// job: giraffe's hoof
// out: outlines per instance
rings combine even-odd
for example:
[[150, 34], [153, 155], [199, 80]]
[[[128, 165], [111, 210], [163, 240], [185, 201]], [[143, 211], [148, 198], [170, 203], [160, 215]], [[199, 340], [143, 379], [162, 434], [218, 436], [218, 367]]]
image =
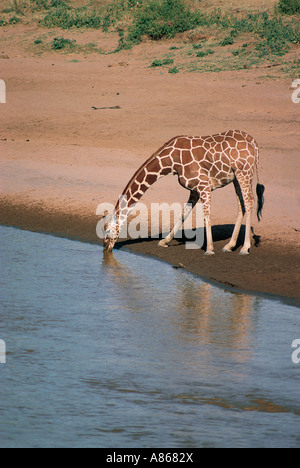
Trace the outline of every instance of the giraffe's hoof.
[[205, 254], [205, 256], [211, 256], [215, 255], [215, 252], [211, 251], [206, 251]]
[[241, 250], [239, 254], [239, 255], [244, 256], [251, 254], [248, 252], [250, 251], [245, 251]]
[[232, 252], [231, 248], [229, 248], [225, 246], [222, 250], [224, 253], [231, 253]]
[[164, 242], [166, 241], [162, 240], [157, 244], [161, 247], [168, 248], [169, 247], [167, 243]]

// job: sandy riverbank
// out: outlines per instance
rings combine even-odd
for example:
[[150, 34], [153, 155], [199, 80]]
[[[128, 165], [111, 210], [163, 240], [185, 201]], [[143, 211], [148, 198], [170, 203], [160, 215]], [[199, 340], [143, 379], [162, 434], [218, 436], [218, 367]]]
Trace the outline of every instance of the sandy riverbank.
[[[261, 76], [265, 73], [258, 69], [231, 72], [195, 74], [186, 73], [173, 76], [165, 72], [146, 68], [138, 52], [123, 52], [116, 56], [82, 57], [82, 61], [72, 62], [72, 56], [49, 55], [22, 58], [14, 50], [8, 51], [9, 59], [1, 61], [1, 77], [7, 84], [7, 104], [1, 106], [0, 156], [1, 180], [0, 207], [0, 223], [77, 238], [88, 241], [96, 241], [97, 205], [104, 201], [114, 203], [135, 170], [163, 143], [173, 136], [179, 134], [207, 135], [233, 128], [240, 128], [255, 136], [261, 147], [261, 181], [266, 185], [266, 203], [262, 224], [253, 219], [254, 233], [262, 238], [259, 247], [253, 247], [249, 257], [241, 259], [236, 252], [225, 256], [221, 251], [231, 233], [237, 209], [233, 186], [213, 193], [213, 221], [217, 255], [212, 258], [203, 257], [203, 252], [188, 251], [176, 241], [168, 250], [157, 247], [157, 240], [123, 243], [126, 247], [160, 258], [173, 264], [183, 263], [187, 270], [211, 280], [243, 289], [299, 298], [300, 231], [299, 210], [300, 191], [299, 186], [299, 105], [293, 104], [291, 98], [291, 83], [286, 79], [271, 79]], [[175, 177], [161, 179], [145, 196], [145, 202], [186, 202], [188, 193], [179, 186]], [[141, 44], [140, 53], [146, 54], [147, 44]], [[114, 107], [110, 109], [95, 110], [91, 107]]]

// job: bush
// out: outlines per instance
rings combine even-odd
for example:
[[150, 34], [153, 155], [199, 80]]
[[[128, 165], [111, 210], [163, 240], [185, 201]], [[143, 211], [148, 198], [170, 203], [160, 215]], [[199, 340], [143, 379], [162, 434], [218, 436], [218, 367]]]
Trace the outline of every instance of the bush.
[[167, 37], [169, 38], [173, 37], [178, 33], [186, 31], [194, 28], [200, 24], [202, 16], [198, 10], [198, 12], [194, 12], [189, 8], [184, 0], [149, 0], [138, 9], [135, 12], [133, 24], [129, 31], [128, 40], [131, 42], [139, 42], [144, 35], [145, 35], [152, 39], [157, 40]]
[[57, 50], [61, 50], [67, 47], [71, 48], [75, 46], [76, 40], [65, 39], [64, 37], [56, 37], [52, 42], [51, 47], [52, 49]]
[[14, 15], [11, 19], [10, 17], [9, 24], [14, 25], [14, 24], [18, 24], [21, 20], [19, 17], [15, 16]]
[[216, 52], [211, 49], [206, 49], [208, 50], [200, 51], [195, 55], [200, 58], [207, 56], [212, 55]]
[[132, 11], [138, 7], [139, 3], [134, 1], [126, 0], [117, 0], [104, 6], [92, 8], [87, 6], [76, 8], [72, 8], [69, 4], [69, 0], [51, 0], [51, 7], [48, 13], [42, 21], [42, 24], [48, 27], [60, 27], [66, 29], [74, 27], [77, 28], [83, 28], [81, 27], [98, 29], [102, 26], [104, 31], [107, 31], [110, 26], [115, 26], [117, 22], [123, 18], [125, 14]]
[[31, 3], [34, 4], [33, 7], [36, 7], [32, 9], [40, 10], [49, 9], [48, 0], [31, 0]]
[[[116, 0], [97, 7], [88, 6], [77, 8], [71, 8], [69, 0], [30, 0], [38, 5], [46, 5], [48, 9], [42, 23], [48, 27], [60, 27], [64, 29], [74, 28], [102, 28], [105, 32], [112, 26], [118, 29], [120, 37], [117, 50], [128, 49], [140, 41], [144, 35], [154, 40], [173, 37], [178, 33], [194, 29], [199, 26], [220, 28], [229, 32], [219, 45], [225, 46], [233, 44], [238, 36], [242, 33], [250, 33], [256, 36], [258, 40], [257, 45], [258, 56], [264, 56], [269, 54], [284, 55], [290, 48], [290, 44], [299, 42], [300, 36], [296, 18], [287, 19], [280, 16], [278, 12], [290, 13], [299, 12], [300, 0], [280, 0], [276, 15], [272, 17], [265, 11], [258, 13], [235, 16], [229, 13], [223, 13], [220, 9], [204, 14], [198, 9], [192, 10], [189, 0]], [[200, 49], [202, 44], [193, 46]], [[122, 25], [118, 28], [118, 23], [122, 20]], [[25, 0], [14, 0], [18, 3]]]
[[100, 15], [93, 11], [87, 11], [86, 8], [75, 9], [71, 9], [66, 5], [64, 6], [60, 6], [56, 8], [52, 8], [49, 12], [41, 22], [44, 25], [48, 27], [60, 27], [64, 29], [68, 29], [73, 27], [78, 28], [86, 27], [87, 28], [100, 28], [102, 25], [102, 19]]
[[233, 45], [234, 44], [234, 40], [233, 37], [228, 37], [226, 38], [220, 42], [220, 45], [224, 47], [225, 46], [229, 45]]
[[9, 8], [10, 12], [14, 12], [17, 14], [21, 15], [25, 15], [25, 12], [28, 6], [28, 4], [27, 0], [12, 0]]
[[180, 72], [179, 68], [176, 66], [172, 67], [168, 70], [169, 75], [170, 74], [176, 74]]
[[299, 33], [297, 34], [296, 30], [290, 25], [284, 24], [281, 18], [276, 18], [270, 19], [266, 16], [264, 22], [258, 30], [258, 34], [262, 41], [256, 46], [260, 56], [271, 54], [278, 55], [282, 56], [290, 50], [290, 43], [297, 43], [300, 38]]
[[[50, 7], [55, 8], [60, 8], [58, 7], [70, 9], [72, 8], [69, 5], [69, 0], [51, 0]], [[43, 0], [41, 1], [46, 1], [44, 0]]]
[[69, 0], [30, 0], [31, 3], [34, 4], [36, 9], [39, 10], [48, 10], [51, 8], [55, 8], [64, 7], [70, 9]]
[[280, 0], [278, 5], [278, 9], [280, 13], [291, 15], [295, 14], [300, 13], [300, 0]]
[[168, 59], [163, 59], [161, 60], [157, 59], [152, 62], [151, 66], [152, 68], [165, 66], [166, 65], [170, 65], [174, 63], [174, 60], [172, 59], [170, 59], [166, 58]]

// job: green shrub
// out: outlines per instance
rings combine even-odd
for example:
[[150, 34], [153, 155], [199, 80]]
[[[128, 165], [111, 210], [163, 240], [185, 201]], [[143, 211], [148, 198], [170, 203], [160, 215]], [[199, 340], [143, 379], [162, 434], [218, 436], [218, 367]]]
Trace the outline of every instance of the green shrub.
[[105, 32], [112, 26], [115, 26], [117, 22], [121, 20], [127, 12], [131, 12], [140, 5], [137, 1], [123, 0], [116, 0], [106, 5], [93, 8], [85, 6], [77, 8], [72, 8], [69, 4], [69, 0], [51, 0], [51, 7], [48, 13], [42, 21], [42, 24], [48, 27], [60, 27], [66, 29], [74, 27], [77, 28], [83, 28], [81, 27], [99, 29], [101, 26]]
[[220, 42], [221, 47], [222, 46], [225, 46], [234, 44], [234, 40], [233, 37], [228, 37], [226, 38]]
[[206, 49], [208, 50], [200, 51], [195, 55], [200, 58], [211, 55], [215, 53], [216, 52], [211, 49]]
[[8, 10], [10, 10], [7, 12], [13, 12], [19, 15], [23, 15], [24, 17], [27, 8], [28, 6], [27, 0], [11, 0]]
[[295, 43], [299, 42], [300, 37], [299, 32], [297, 33], [295, 28], [291, 25], [284, 24], [281, 18], [275, 18], [269, 19], [268, 17], [264, 17], [264, 22], [258, 29], [258, 34], [262, 41], [258, 43], [256, 48], [259, 52], [260, 57], [261, 56], [269, 54], [280, 55], [282, 56], [290, 50], [290, 43]]
[[151, 66], [152, 68], [159, 67], [167, 65], [170, 65], [174, 63], [174, 60], [172, 59], [170, 59], [166, 58], [168, 59], [163, 59], [161, 60], [157, 59], [152, 62]]
[[17, 24], [22, 20], [19, 17], [15, 16], [11, 17], [9, 20], [9, 24], [12, 25]]
[[179, 68], [176, 66], [172, 67], [168, 70], [169, 75], [170, 74], [176, 74], [180, 72]]
[[102, 25], [102, 19], [100, 14], [94, 11], [89, 11], [85, 8], [71, 9], [67, 6], [60, 6], [56, 8], [52, 8], [41, 22], [44, 25], [48, 27], [60, 27], [64, 29], [69, 29], [73, 27], [78, 28], [86, 27], [87, 28], [100, 28]]
[[76, 40], [65, 39], [64, 37], [57, 37], [52, 41], [51, 48], [54, 50], [61, 50], [67, 47], [72, 48], [73, 48], [76, 42]]
[[70, 5], [69, 4], [69, 0], [30, 0], [31, 4], [37, 8], [35, 9], [42, 10], [48, 10], [51, 8], [57, 8], [61, 7], [61, 8], [65, 7], [66, 8], [71, 9]]
[[279, 13], [280, 12], [284, 14], [293, 15], [299, 13], [300, 13], [300, 0], [280, 0], [278, 6]]
[[144, 35], [145, 35], [152, 39], [157, 40], [167, 37], [169, 38], [173, 37], [178, 33], [192, 29], [199, 25], [203, 16], [198, 10], [194, 12], [189, 8], [184, 0], [149, 0], [143, 4], [141, 8], [137, 9], [134, 16], [133, 24], [129, 31], [128, 40], [131, 42], [139, 42]]
[[198, 50], [202, 48], [203, 48], [203, 43], [199, 43], [201, 44], [193, 44], [192, 46], [194, 50]]
[[[113, 2], [96, 7], [88, 6], [77, 8], [70, 7], [70, 0], [30, 0], [47, 9], [46, 15], [41, 22], [48, 27], [59, 27], [64, 29], [75, 28], [101, 28], [105, 31], [112, 27], [117, 27], [119, 22], [123, 20], [122, 27], [118, 28], [120, 38], [117, 51], [130, 48], [135, 44], [140, 42], [144, 35], [154, 40], [173, 37], [178, 33], [193, 29], [199, 26], [221, 29], [228, 31], [227, 36], [219, 44], [224, 46], [233, 44], [238, 36], [243, 33], [250, 33], [257, 38], [256, 49], [258, 56], [264, 56], [269, 54], [282, 55], [289, 51], [291, 43], [299, 43], [300, 37], [299, 27], [295, 18], [287, 19], [278, 14], [279, 8], [282, 13], [299, 12], [299, 6], [300, 0], [280, 0], [276, 16], [270, 17], [267, 11], [235, 17], [232, 13], [223, 14], [220, 9], [204, 14], [198, 9], [193, 10], [187, 0], [114, 0]], [[194, 49], [201, 48], [203, 44], [195, 44]], [[18, 4], [23, 0], [15, 0]]]
[[[50, 5], [50, 7], [55, 8], [64, 8], [71, 9], [70, 5], [69, 4], [69, 0], [51, 0]], [[45, 2], [45, 0], [38, 0], [41, 1]]]

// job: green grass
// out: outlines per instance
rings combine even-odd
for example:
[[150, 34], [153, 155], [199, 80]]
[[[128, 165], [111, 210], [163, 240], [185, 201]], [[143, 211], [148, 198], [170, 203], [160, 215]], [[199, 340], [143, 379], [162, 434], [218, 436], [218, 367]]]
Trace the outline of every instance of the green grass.
[[176, 66], [169, 68], [168, 73], [171, 74], [178, 74], [180, 71], [178, 67]]
[[0, 18], [0, 25], [15, 24], [20, 20], [16, 15], [25, 15], [28, 9], [44, 12], [43, 16], [40, 20], [40, 24], [49, 28], [59, 27], [63, 29], [81, 28], [92, 29], [115, 30], [119, 31], [120, 38], [118, 50], [129, 49], [142, 40], [144, 35], [154, 40], [173, 37], [177, 34], [200, 27], [205, 28], [212, 28], [219, 32], [222, 38], [222, 32], [230, 32], [219, 42], [223, 46], [232, 45], [242, 33], [250, 33], [257, 39], [257, 52], [259, 56], [274, 55], [283, 55], [290, 50], [290, 45], [300, 41], [299, 17], [290, 17], [285, 15], [300, 13], [300, 0], [280, 0], [272, 17], [266, 12], [251, 14], [236, 15], [232, 13], [223, 13], [219, 8], [209, 13], [204, 13], [201, 8], [192, 8], [186, 0], [115, 0], [110, 3], [98, 3], [92, 2], [83, 7], [72, 7], [69, 0], [11, 0], [10, 8], [5, 10], [16, 14], [9, 18]]
[[89, 6], [89, 5], [77, 8], [72, 8], [67, 0], [52, 0], [51, 5], [45, 17], [41, 20], [41, 24], [50, 28], [53, 27], [60, 27], [64, 29], [77, 28], [86, 28], [97, 29], [102, 28], [105, 32], [111, 27], [113, 27], [134, 9], [136, 8], [136, 2], [128, 0], [114, 0], [112, 3], [101, 6]]
[[300, 59], [296, 59], [291, 61], [283, 63], [281, 70], [284, 74], [292, 79], [292, 80], [300, 77]]
[[45, 26], [51, 28], [55, 27], [59, 27], [63, 29], [80, 28], [92, 28], [97, 29], [102, 26], [102, 17], [98, 14], [92, 11], [88, 11], [86, 8], [76, 9], [71, 10], [64, 6], [60, 6], [51, 9], [41, 21], [40, 23]]
[[223, 39], [220, 43], [221, 46], [223, 47], [234, 44], [234, 40], [233, 37], [227, 37]]
[[51, 44], [51, 48], [54, 50], [61, 50], [66, 48], [71, 49], [75, 48], [76, 40], [73, 40], [67, 39], [63, 37], [57, 37], [55, 38], [54, 38]]
[[283, 14], [292, 15], [299, 14], [300, 12], [300, 0], [280, 0], [278, 6], [278, 11], [282, 13]]
[[209, 14], [204, 14], [201, 10], [191, 11], [183, 0], [148, 0], [140, 9], [136, 10], [132, 25], [128, 29], [127, 36], [123, 38], [123, 43], [131, 46], [140, 41], [143, 36], [147, 36], [152, 39], [157, 40], [164, 38], [174, 37], [177, 33], [182, 32], [200, 27], [213, 28], [222, 31], [230, 31], [230, 34], [221, 41], [221, 45], [225, 47], [234, 43], [236, 38], [245, 33], [251, 33], [257, 39], [257, 51], [259, 56], [272, 55], [283, 55], [289, 51], [291, 44], [300, 42], [299, 19], [286, 20], [281, 15], [277, 14], [271, 18], [267, 12], [244, 15], [244, 17], [238, 17], [233, 14], [223, 14], [219, 9]]
[[[184, 45], [179, 49], [175, 46], [170, 49], [176, 51], [175, 57], [184, 61], [187, 54], [192, 66], [214, 70], [222, 69], [222, 61], [224, 62], [223, 69], [250, 67], [257, 64], [275, 60], [291, 51], [300, 41], [300, 28], [299, 24], [300, 0], [279, 0], [274, 11], [253, 13], [242, 12], [238, 14], [217, 9], [210, 11], [201, 9], [201, 2], [186, 0], [115, 0], [108, 2], [93, 0], [80, 7], [75, 7], [71, 0], [10, 0], [0, 14], [0, 26], [16, 25], [19, 21], [30, 23], [34, 21], [51, 29], [61, 28], [65, 30], [80, 29], [100, 29], [104, 31], [117, 32], [119, 36], [119, 43], [115, 52], [131, 48], [143, 40], [145, 36], [155, 41], [172, 38], [177, 34], [196, 29], [204, 33], [207, 39], [197, 44]], [[50, 44], [37, 38], [35, 44], [36, 50], [40, 49], [41, 54], [43, 50], [66, 51], [76, 51], [99, 52], [95, 45], [80, 46], [74, 42], [59, 36]], [[174, 64], [163, 62], [172, 58], [153, 61], [152, 67], [157, 67]], [[185, 68], [180, 65], [180, 70]]]
[[[58, 36], [53, 38], [53, 33], [45, 34], [36, 38], [33, 43], [36, 53], [40, 55], [45, 52], [51, 52], [49, 51], [58, 52], [62, 52], [66, 54], [73, 53], [82, 53], [87, 54], [91, 53], [102, 54], [102, 50], [94, 43], [78, 44], [76, 40], [67, 38], [63, 36]], [[30, 47], [29, 45], [27, 49], [29, 51], [32, 46], [32, 42]]]
[[211, 55], [215, 54], [215, 51], [211, 49], [205, 49], [207, 50], [200, 51], [196, 53], [196, 56], [200, 58], [201, 58]]
[[132, 43], [138, 43], [144, 35], [154, 40], [159, 40], [163, 38], [169, 38], [173, 37], [178, 33], [193, 29], [199, 25], [202, 14], [200, 10], [192, 11], [184, 0], [148, 0], [142, 4], [142, 7], [137, 9], [134, 13], [133, 23], [128, 32], [128, 41]]
[[161, 67], [166, 65], [170, 65], [174, 63], [174, 59], [167, 58], [165, 59], [157, 59], [152, 62], [151, 66], [152, 68]]

